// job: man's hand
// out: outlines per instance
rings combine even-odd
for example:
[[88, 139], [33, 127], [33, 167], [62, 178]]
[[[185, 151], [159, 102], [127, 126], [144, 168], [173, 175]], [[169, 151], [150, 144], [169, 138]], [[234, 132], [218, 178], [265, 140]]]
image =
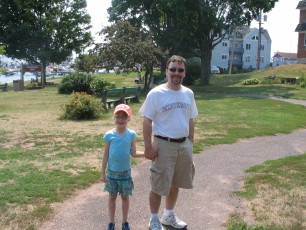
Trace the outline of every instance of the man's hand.
[[145, 148], [144, 154], [145, 158], [146, 158], [150, 160], [155, 160], [155, 159], [158, 155], [158, 153], [152, 148], [147, 149]]
[[102, 183], [106, 183], [108, 181], [106, 175], [105, 174], [101, 174], [101, 179]]

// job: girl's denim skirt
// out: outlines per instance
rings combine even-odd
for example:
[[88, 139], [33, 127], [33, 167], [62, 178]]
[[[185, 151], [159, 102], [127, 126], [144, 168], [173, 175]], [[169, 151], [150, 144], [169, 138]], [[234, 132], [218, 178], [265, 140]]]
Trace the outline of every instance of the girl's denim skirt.
[[118, 171], [112, 171], [108, 169], [107, 172], [107, 176], [108, 182], [105, 183], [104, 191], [108, 191], [110, 195], [115, 196], [119, 194], [123, 196], [127, 196], [132, 195], [132, 191], [134, 187], [133, 181], [131, 175], [131, 170], [116, 172]]

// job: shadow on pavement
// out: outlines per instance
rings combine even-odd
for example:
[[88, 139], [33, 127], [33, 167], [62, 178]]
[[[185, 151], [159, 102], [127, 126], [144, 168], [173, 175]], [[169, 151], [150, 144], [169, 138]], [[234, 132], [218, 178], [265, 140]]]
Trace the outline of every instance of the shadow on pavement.
[[[163, 225], [164, 229], [167, 230], [177, 230], [177, 229], [171, 226], [169, 226]], [[186, 227], [182, 229], [180, 230], [188, 230], [188, 228]]]

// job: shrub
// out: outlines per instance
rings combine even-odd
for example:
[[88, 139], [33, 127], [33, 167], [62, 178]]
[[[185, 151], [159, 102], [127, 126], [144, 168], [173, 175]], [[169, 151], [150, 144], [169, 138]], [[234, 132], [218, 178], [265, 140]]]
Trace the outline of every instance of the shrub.
[[240, 84], [245, 85], [255, 85], [260, 83], [260, 81], [259, 80], [255, 78], [252, 78], [250, 79], [245, 80]]
[[166, 77], [165, 73], [156, 72], [154, 71], [152, 76], [154, 81], [153, 83], [156, 84], [160, 84], [165, 82]]
[[261, 84], [271, 84], [269, 85], [274, 84], [281, 84], [282, 82], [281, 83], [281, 78], [277, 78], [273, 79], [269, 78], [264, 78], [261, 82]]
[[94, 95], [98, 96], [102, 96], [102, 93], [105, 88], [115, 88], [115, 84], [102, 79], [94, 79], [91, 83], [91, 85], [90, 86], [92, 91]]
[[70, 94], [73, 92], [85, 92], [88, 94], [92, 94], [91, 85], [92, 81], [94, 80], [94, 76], [90, 75], [91, 74], [73, 73], [75, 74], [71, 74], [63, 78], [62, 82], [59, 85], [58, 92], [61, 94]]
[[31, 82], [27, 84], [26, 87], [29, 88], [34, 88], [39, 87], [39, 86], [38, 82]]
[[305, 88], [306, 85], [306, 81], [304, 77], [300, 77], [298, 80], [298, 82], [297, 82], [300, 87]]
[[86, 94], [88, 93], [72, 92], [70, 101], [68, 104], [62, 105], [63, 114], [59, 117], [62, 119], [75, 120], [81, 120], [94, 119], [98, 118], [102, 110], [102, 106], [100, 102], [96, 100], [93, 96]]
[[193, 85], [195, 80], [198, 80], [200, 78], [201, 70], [201, 63], [197, 61], [188, 61], [187, 65], [187, 69], [185, 78], [183, 80], [183, 84], [186, 85]]

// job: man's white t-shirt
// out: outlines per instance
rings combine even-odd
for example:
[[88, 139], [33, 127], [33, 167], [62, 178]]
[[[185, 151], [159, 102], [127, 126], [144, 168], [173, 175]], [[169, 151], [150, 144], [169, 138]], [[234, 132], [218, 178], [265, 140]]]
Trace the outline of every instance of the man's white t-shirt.
[[195, 103], [194, 94], [192, 90], [184, 86], [182, 86], [180, 90], [173, 90], [169, 88], [164, 84], [162, 84], [154, 88], [148, 93], [147, 97], [139, 111], [140, 114], [144, 116], [153, 121], [152, 126], [154, 135], [158, 135], [166, 137], [175, 138], [187, 137], [189, 134], [189, 120], [194, 118], [198, 115], [198, 111]]

